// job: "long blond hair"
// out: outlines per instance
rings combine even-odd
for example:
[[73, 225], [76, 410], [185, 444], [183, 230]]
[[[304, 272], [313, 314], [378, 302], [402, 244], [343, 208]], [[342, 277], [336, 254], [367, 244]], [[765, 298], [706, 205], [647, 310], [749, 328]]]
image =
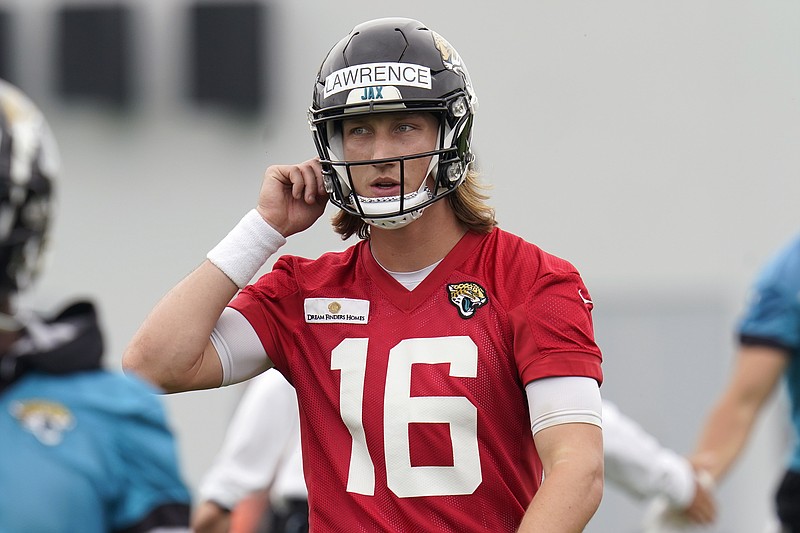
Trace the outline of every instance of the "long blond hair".
[[[466, 226], [468, 230], [478, 233], [489, 233], [497, 224], [494, 209], [485, 202], [490, 197], [484, 192], [491, 187], [479, 181], [479, 172], [471, 167], [463, 183], [456, 188], [452, 193], [448, 194], [444, 200], [448, 201], [458, 220]], [[332, 219], [332, 224], [335, 232], [339, 234], [344, 241], [355, 234], [361, 239], [369, 239], [370, 233], [370, 226], [359, 217], [340, 210]]]

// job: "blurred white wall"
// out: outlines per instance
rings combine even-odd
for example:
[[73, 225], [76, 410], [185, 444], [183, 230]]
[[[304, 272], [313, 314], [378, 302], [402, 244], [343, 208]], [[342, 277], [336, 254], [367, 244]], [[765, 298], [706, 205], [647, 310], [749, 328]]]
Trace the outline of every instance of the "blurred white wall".
[[[575, 263], [594, 296], [597, 337], [606, 354], [604, 393], [677, 451], [689, 452], [704, 416], [723, 384], [731, 364], [732, 328], [751, 278], [767, 255], [799, 229], [800, 157], [800, 4], [786, 0], [569, 1], [505, 2], [408, 0], [401, 5], [347, 0], [336, 2], [268, 1], [271, 66], [266, 74], [270, 100], [262, 114], [245, 119], [217, 110], [196, 108], [185, 99], [186, 1], [138, 0], [130, 3], [135, 12], [138, 101], [130, 112], [114, 113], [89, 106], [64, 105], [52, 91], [52, 15], [55, 7], [71, 0], [0, 0], [0, 7], [11, 10], [22, 47], [16, 59], [19, 82], [44, 108], [59, 140], [65, 165], [50, 268], [29, 301], [51, 308], [73, 296], [90, 296], [100, 304], [109, 343], [109, 363], [116, 367], [126, 343], [156, 301], [204, 258], [205, 254], [254, 203], [263, 170], [268, 164], [300, 161], [315, 155], [305, 116], [317, 67], [330, 46], [360, 20], [396, 15], [418, 18], [447, 37], [465, 59], [481, 102], [474, 139], [485, 178], [494, 184], [493, 199], [502, 226]], [[766, 522], [787, 439], [780, 400], [770, 408], [743, 460], [724, 484], [720, 532], [754, 533]], [[177, 433], [186, 478], [194, 489], [217, 449], [242, 386], [165, 397]], [[588, 532], [634, 532], [643, 508], [608, 486], [604, 503]], [[313, 256], [344, 245], [322, 221], [306, 234], [292, 238], [283, 252]]]

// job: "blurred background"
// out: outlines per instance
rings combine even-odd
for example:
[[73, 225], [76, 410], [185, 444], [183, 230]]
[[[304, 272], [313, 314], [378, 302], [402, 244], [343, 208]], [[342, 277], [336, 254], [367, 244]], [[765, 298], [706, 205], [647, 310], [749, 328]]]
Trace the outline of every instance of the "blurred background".
[[[40, 104], [56, 133], [64, 162], [49, 267], [25, 304], [48, 311], [81, 296], [97, 301], [108, 340], [108, 365], [115, 369], [130, 337], [158, 299], [193, 268], [255, 202], [262, 174], [268, 164], [300, 162], [315, 155], [306, 120], [315, 73], [328, 49], [360, 21], [383, 16], [408, 16], [422, 21], [449, 39], [467, 62], [480, 102], [474, 142], [501, 226], [576, 264], [592, 293], [597, 339], [605, 355], [603, 394], [679, 453], [690, 452], [702, 421], [729, 374], [734, 346], [733, 328], [751, 280], [766, 257], [800, 229], [800, 4], [788, 0], [546, 1], [366, 2], [130, 0], [126, 1], [0, 0], [0, 75], [18, 85]], [[760, 533], [771, 514], [772, 494], [790, 438], [782, 396], [772, 402], [744, 456], [721, 489], [722, 519], [715, 532]], [[195, 489], [217, 450], [243, 385], [165, 397], [189, 485]], [[635, 532], [644, 509], [609, 484], [600, 510], [587, 532]], [[322, 220], [304, 235], [292, 238], [282, 252], [310, 256], [346, 246]]]

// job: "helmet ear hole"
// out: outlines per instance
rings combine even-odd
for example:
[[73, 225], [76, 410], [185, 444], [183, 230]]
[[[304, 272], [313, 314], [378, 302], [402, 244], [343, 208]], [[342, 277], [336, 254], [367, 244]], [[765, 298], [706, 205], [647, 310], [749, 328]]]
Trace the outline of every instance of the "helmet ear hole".
[[330, 194], [334, 192], [334, 187], [333, 182], [336, 178], [332, 175], [336, 172], [326, 168], [323, 172], [323, 180], [324, 186], [326, 193]]
[[448, 165], [446, 172], [446, 177], [450, 183], [455, 183], [460, 179], [464, 172], [462, 163], [460, 161], [455, 163]]
[[455, 123], [459, 119], [465, 116], [469, 111], [468, 103], [465, 97], [459, 96], [448, 106], [448, 110], [451, 118], [451, 123]]

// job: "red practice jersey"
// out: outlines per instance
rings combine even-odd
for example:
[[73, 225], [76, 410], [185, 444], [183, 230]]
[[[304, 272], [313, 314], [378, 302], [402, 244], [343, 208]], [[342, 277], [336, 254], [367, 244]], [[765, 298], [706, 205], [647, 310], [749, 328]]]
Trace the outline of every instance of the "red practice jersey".
[[415, 290], [409, 292], [376, 263], [365, 240], [340, 253], [327, 253], [315, 261], [286, 255], [278, 260], [272, 271], [244, 289], [230, 304], [251, 322], [271, 360], [296, 388], [300, 407], [305, 476], [308, 485], [311, 531], [334, 532], [515, 531], [542, 478], [542, 466], [534, 445], [524, 385], [535, 379], [557, 376], [586, 376], [602, 381], [601, 354], [594, 341], [588, 292], [574, 266], [507, 232], [497, 229], [486, 235], [468, 233]]

